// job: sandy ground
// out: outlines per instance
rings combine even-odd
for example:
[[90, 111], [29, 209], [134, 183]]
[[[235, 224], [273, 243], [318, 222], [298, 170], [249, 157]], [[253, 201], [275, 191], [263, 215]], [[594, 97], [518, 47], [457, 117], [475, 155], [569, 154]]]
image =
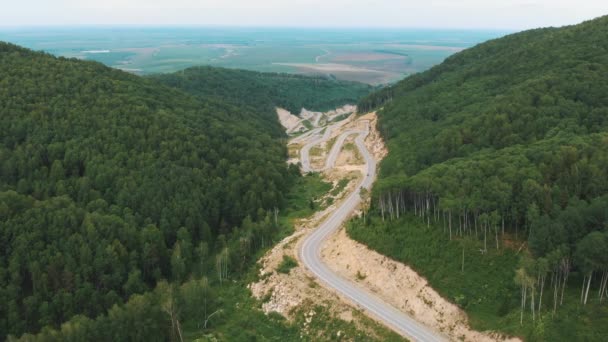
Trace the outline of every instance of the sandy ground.
[[350, 114], [356, 112], [357, 108], [355, 105], [345, 105], [342, 107], [340, 107], [333, 110], [327, 111], [329, 112], [324, 113], [328, 118], [330, 121], [336, 117], [342, 115], [346, 114]]
[[305, 132], [309, 130], [304, 124], [303, 122], [307, 120], [312, 124], [313, 128], [321, 127], [338, 116], [348, 114], [355, 113], [358, 108], [354, 105], [344, 105], [344, 106], [325, 112], [315, 112], [302, 108], [300, 113], [297, 115], [293, 114], [285, 109], [277, 107], [276, 109], [277, 115], [281, 124], [285, 129], [286, 133], [291, 134]]
[[[474, 331], [468, 327], [466, 314], [456, 306], [443, 298], [429, 286], [427, 281], [409, 267], [386, 257], [349, 238], [343, 228], [324, 244], [322, 254], [324, 261], [337, 273], [376, 294], [392, 305], [408, 313], [421, 322], [443, 332], [453, 340], [472, 341], [519, 341], [494, 334]], [[282, 274], [275, 271], [285, 255], [298, 259], [298, 242], [324, 219], [354, 188], [361, 177], [363, 166], [353, 162], [352, 153], [343, 149], [338, 159], [336, 167], [323, 173], [324, 178], [336, 185], [341, 178], [349, 177], [351, 180], [345, 189], [334, 198], [333, 205], [295, 224], [295, 233], [279, 243], [261, 259], [260, 280], [249, 285], [254, 296], [263, 301], [263, 310], [267, 313], [275, 311], [291, 320], [295, 309], [306, 303], [312, 303], [330, 308], [335, 318], [353, 321], [358, 327], [362, 323], [352, 316], [356, 310], [332, 291], [325, 288], [316, 282], [315, 278], [300, 263], [287, 274]], [[375, 113], [352, 117], [331, 135], [336, 136], [347, 130], [360, 126], [362, 122], [368, 120], [372, 129], [365, 142], [372, 155], [379, 161], [386, 156], [387, 151], [379, 134], [375, 128], [377, 119]]]
[[364, 161], [354, 143], [356, 135], [351, 135], [346, 139], [342, 149], [336, 161], [336, 167], [344, 167], [364, 165]]
[[[472, 330], [468, 327], [466, 314], [456, 306], [443, 298], [429, 286], [427, 281], [409, 267], [386, 257], [349, 238], [343, 228], [338, 233], [332, 236], [323, 247], [322, 254], [323, 259], [332, 270], [346, 278], [358, 283], [380, 297], [387, 302], [414, 317], [425, 325], [433, 327], [449, 336], [451, 340], [472, 341], [488, 341], [507, 340], [501, 336], [489, 333], [483, 333]], [[517, 341], [517, 339], [511, 339], [508, 341]]]
[[[295, 233], [284, 239], [268, 252], [259, 261], [260, 267], [259, 281], [249, 284], [249, 288], [255, 298], [262, 301], [262, 309], [265, 313], [276, 312], [291, 320], [295, 318], [298, 310], [306, 310], [311, 307], [319, 305], [328, 308], [333, 319], [338, 319], [353, 323], [357, 329], [366, 332], [372, 340], [378, 340], [374, 328], [367, 323], [362, 321], [363, 313], [342, 300], [338, 295], [319, 285], [316, 280], [298, 260], [298, 266], [294, 267], [287, 275], [276, 271], [285, 254], [298, 259], [298, 242], [330, 214], [345, 195], [353, 191], [357, 180], [354, 176], [348, 186], [340, 193], [334, 197], [334, 204], [321, 211], [315, 213], [312, 217], [295, 222]], [[305, 336], [309, 324], [314, 320], [314, 310], [304, 314], [306, 318], [304, 325], [300, 327]], [[335, 178], [334, 187], [347, 171], [337, 171], [327, 175], [328, 179]]]
[[[330, 170], [323, 173], [325, 179], [337, 186], [339, 180], [347, 177], [351, 180], [342, 191], [334, 196], [328, 195], [318, 202], [326, 202], [327, 197], [333, 197], [333, 204], [321, 211], [317, 212], [311, 217], [297, 221], [294, 225], [295, 233], [284, 239], [268, 252], [259, 260], [260, 268], [259, 281], [248, 285], [254, 297], [262, 301], [262, 308], [266, 313], [277, 312], [289, 319], [294, 319], [296, 310], [303, 306], [316, 305], [321, 305], [329, 308], [334, 318], [352, 322], [359, 329], [370, 333], [370, 338], [374, 340], [374, 331], [356, 317], [361, 317], [360, 311], [342, 300], [338, 295], [319, 285], [314, 278], [298, 260], [299, 265], [292, 269], [289, 274], [278, 273], [276, 270], [285, 255], [298, 259], [298, 242], [330, 214], [347, 195], [353, 191], [361, 176], [362, 165], [348, 165]], [[332, 135], [338, 136], [344, 131], [357, 126], [356, 122], [350, 122], [345, 124]], [[333, 115], [339, 115], [350, 112], [351, 108], [344, 111], [338, 110], [334, 111]], [[328, 145], [323, 152], [323, 158], [319, 158], [319, 164], [324, 164]], [[347, 120], [352, 120], [356, 117], [351, 117]]]
[[291, 132], [295, 131], [298, 126], [302, 126], [301, 123], [301, 119], [296, 116], [292, 114], [288, 111], [284, 109], [280, 108], [276, 108], [276, 110], [279, 120], [282, 125], [286, 130], [287, 133], [291, 133]]

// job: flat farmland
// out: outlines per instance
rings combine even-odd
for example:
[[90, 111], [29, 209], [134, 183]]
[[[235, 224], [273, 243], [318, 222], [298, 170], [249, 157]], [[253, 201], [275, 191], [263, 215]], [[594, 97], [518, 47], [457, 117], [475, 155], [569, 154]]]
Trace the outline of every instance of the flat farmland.
[[410, 74], [423, 71], [439, 63], [452, 54], [483, 41], [501, 36], [507, 32], [489, 31], [470, 31], [391, 29], [382, 30], [340, 29], [250, 28], [189, 27], [177, 28], [91, 27], [86, 29], [66, 28], [4, 28], [0, 31], [0, 40], [10, 42], [64, 57], [98, 61], [112, 67], [138, 74], [147, 74], [173, 72], [192, 66], [205, 65], [261, 71], [309, 74], [321, 74], [339, 79], [356, 81], [376, 85], [392, 83]]

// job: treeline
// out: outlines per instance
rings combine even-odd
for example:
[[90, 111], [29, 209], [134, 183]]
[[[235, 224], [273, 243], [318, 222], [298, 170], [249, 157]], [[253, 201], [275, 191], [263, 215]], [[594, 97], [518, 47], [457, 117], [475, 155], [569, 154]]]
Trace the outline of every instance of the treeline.
[[533, 314], [541, 310], [543, 293], [551, 283], [553, 295], [551, 309], [556, 310], [562, 302], [563, 287], [567, 286], [569, 274], [577, 271], [584, 278], [580, 302], [587, 303], [590, 289], [595, 289], [598, 303], [606, 296], [608, 241], [605, 236], [608, 229], [608, 100], [608, 41], [604, 38], [608, 32], [608, 16], [574, 26], [531, 30], [484, 43], [454, 55], [438, 66], [364, 98], [358, 105], [363, 110], [381, 106], [379, 128], [388, 143], [390, 153], [381, 165], [379, 182], [374, 190], [373, 207], [379, 220], [397, 219], [403, 212], [414, 212], [426, 221], [439, 223], [450, 238], [473, 236], [483, 242], [482, 252], [492, 248], [502, 249], [504, 240], [526, 241], [531, 259], [524, 258], [514, 279], [522, 288], [522, 309], [530, 309]]
[[215, 277], [218, 262], [228, 262], [230, 273], [239, 271], [258, 248], [268, 244], [278, 228], [275, 215], [285, 206], [285, 194], [300, 172], [286, 165], [287, 152], [280, 140], [282, 133], [264, 121], [265, 114], [256, 109], [220, 96], [196, 97], [154, 81], [111, 69], [97, 63], [54, 57], [0, 42], [0, 303], [0, 336], [35, 332], [46, 326], [56, 327], [78, 314], [93, 319], [135, 294], [144, 294], [165, 279], [178, 284], [192, 276]]
[[[48, 323], [38, 333], [27, 333], [20, 336], [8, 335], [8, 341], [80, 341], [84, 340], [105, 341], [127, 340], [138, 341], [187, 341], [186, 335], [194, 333], [216, 333], [215, 329], [224, 326], [239, 326], [241, 321], [259, 320], [268, 325], [261, 317], [241, 317], [254, 314], [248, 303], [237, 298], [226, 297], [232, 290], [230, 286], [245, 286], [240, 278], [256, 260], [256, 252], [272, 243], [280, 227], [270, 212], [263, 221], [255, 223], [248, 217], [230, 235], [218, 235], [215, 245], [209, 246], [208, 241], [200, 241], [196, 246], [181, 228], [178, 234], [180, 238], [173, 248], [165, 248], [161, 251], [168, 254], [168, 266], [170, 277], [160, 280], [149, 287], [140, 280], [140, 270], [130, 274], [124, 288], [135, 290], [140, 286], [140, 291], [130, 291], [131, 295], [123, 301], [118, 299], [107, 309], [100, 308], [98, 313], [85, 311], [77, 314], [65, 307], [59, 307], [66, 319], [59, 324]], [[267, 327], [279, 336], [291, 332], [292, 326], [270, 320], [273, 326]], [[99, 296], [97, 289], [78, 297], [81, 301], [73, 304], [87, 307], [88, 300], [94, 303]], [[123, 269], [118, 260], [110, 260], [119, 271], [113, 271], [115, 275]], [[255, 327], [250, 327], [245, 335], [256, 334]], [[55, 295], [65, 295], [66, 291], [60, 290]], [[103, 273], [107, 274], [109, 270], [95, 270]], [[240, 283], [226, 285], [227, 281]], [[83, 290], [76, 289], [78, 295]]]
[[[170, 284], [165, 281], [160, 282], [154, 290], [141, 294], [135, 295], [124, 305], [114, 305], [109, 309], [108, 313], [95, 318], [91, 318], [84, 315], [78, 315], [61, 325], [60, 329], [53, 329], [49, 326], [45, 327], [39, 334], [24, 334], [20, 340], [32, 342], [37, 341], [46, 342], [59, 341], [114, 341], [118, 340], [141, 341], [156, 341], [183, 340], [183, 330], [180, 318], [186, 317], [206, 325], [209, 321], [209, 315], [215, 313], [205, 311], [213, 307], [215, 303], [213, 290], [209, 285], [206, 279], [189, 281], [180, 286]], [[11, 337], [7, 341], [17, 340]]]
[[268, 121], [276, 124], [274, 108], [278, 106], [298, 115], [303, 108], [316, 111], [327, 111], [348, 103], [354, 104], [358, 102], [361, 97], [370, 93], [373, 88], [368, 85], [356, 82], [341, 81], [321, 76], [308, 76], [280, 73], [264, 73], [246, 70], [230, 69], [203, 66], [190, 68], [170, 74], [153, 75], [149, 77], [165, 84], [182, 89], [194, 95], [206, 98], [213, 97], [223, 98], [235, 103], [260, 109], [269, 115]]

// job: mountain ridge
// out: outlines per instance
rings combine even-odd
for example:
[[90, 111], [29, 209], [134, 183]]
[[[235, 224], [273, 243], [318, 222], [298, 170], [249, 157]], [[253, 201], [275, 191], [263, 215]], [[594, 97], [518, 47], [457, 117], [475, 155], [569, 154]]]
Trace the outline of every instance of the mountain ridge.
[[[370, 95], [358, 103], [362, 111], [378, 108], [379, 128], [387, 142], [389, 153], [380, 166], [380, 176], [373, 192], [372, 217], [365, 222], [355, 220], [350, 229], [351, 236], [384, 254], [413, 266], [444, 296], [453, 300], [469, 313], [476, 329], [494, 329], [531, 339], [554, 340], [558, 338], [600, 340], [605, 321], [594, 313], [606, 311], [601, 304], [607, 261], [600, 256], [608, 250], [605, 238], [608, 221], [608, 84], [608, 15], [573, 26], [530, 30], [486, 42], [453, 55], [441, 64]], [[555, 320], [543, 320], [545, 329], [539, 332], [538, 312], [518, 313], [517, 301], [523, 307], [534, 308], [547, 317], [550, 309], [555, 312]], [[600, 295], [577, 300], [581, 282]], [[549, 296], [548, 291], [566, 294], [564, 301]], [[465, 254], [469, 256], [469, 273], [465, 264]], [[493, 270], [491, 265], [501, 265], [500, 271]], [[541, 310], [539, 295], [544, 290]]]

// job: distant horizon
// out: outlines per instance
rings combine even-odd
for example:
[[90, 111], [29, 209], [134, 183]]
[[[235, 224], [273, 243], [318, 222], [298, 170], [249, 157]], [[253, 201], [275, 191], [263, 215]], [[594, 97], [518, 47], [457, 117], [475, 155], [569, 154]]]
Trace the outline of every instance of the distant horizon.
[[[117, 28], [124, 29], [184, 29], [205, 28], [228, 29], [288, 29], [311, 30], [326, 30], [330, 31], [351, 30], [392, 31], [414, 30], [427, 31], [483, 31], [510, 32], [514, 33], [524, 31], [529, 29], [498, 28], [496, 27], [473, 27], [469, 28], [449, 27], [443, 27], [389, 26], [297, 26], [247, 25], [211, 24], [66, 24], [34, 25], [4, 25], [0, 23], [0, 29], [45, 29], [49, 28], [56, 29], [76, 29], [74, 28], [109, 29]], [[560, 26], [546, 26], [537, 28], [553, 27], [572, 26], [570, 25], [564, 25]]]
[[209, 65], [269, 72], [281, 72], [311, 74], [326, 74], [341, 80], [357, 81], [374, 85], [393, 83], [407, 75], [425, 70], [439, 63], [452, 54], [482, 42], [512, 33], [506, 30], [421, 28], [378, 28], [296, 27], [205, 25], [104, 25], [68, 26], [58, 26], [0, 29], [0, 39], [34, 50], [43, 51], [62, 57], [96, 60], [112, 67], [139, 74], [175, 72], [196, 65]]
[[46, 0], [22, 0], [6, 4], [0, 14], [0, 27], [24, 28], [33, 27], [132, 26], [140, 27], [145, 26], [161, 27], [184, 26], [253, 27], [342, 28], [420, 29], [424, 28], [458, 30], [466, 29], [481, 30], [499, 30], [520, 31], [534, 28], [572, 25], [608, 14], [608, 1], [580, 0], [575, 3], [570, 0], [505, 0], [501, 1], [469, 0], [452, 1], [448, 0], [411, 1], [405, 0], [302, 0], [293, 1], [273, 0], [258, 0], [254, 2], [245, 0], [58, 0], [50, 2]]

